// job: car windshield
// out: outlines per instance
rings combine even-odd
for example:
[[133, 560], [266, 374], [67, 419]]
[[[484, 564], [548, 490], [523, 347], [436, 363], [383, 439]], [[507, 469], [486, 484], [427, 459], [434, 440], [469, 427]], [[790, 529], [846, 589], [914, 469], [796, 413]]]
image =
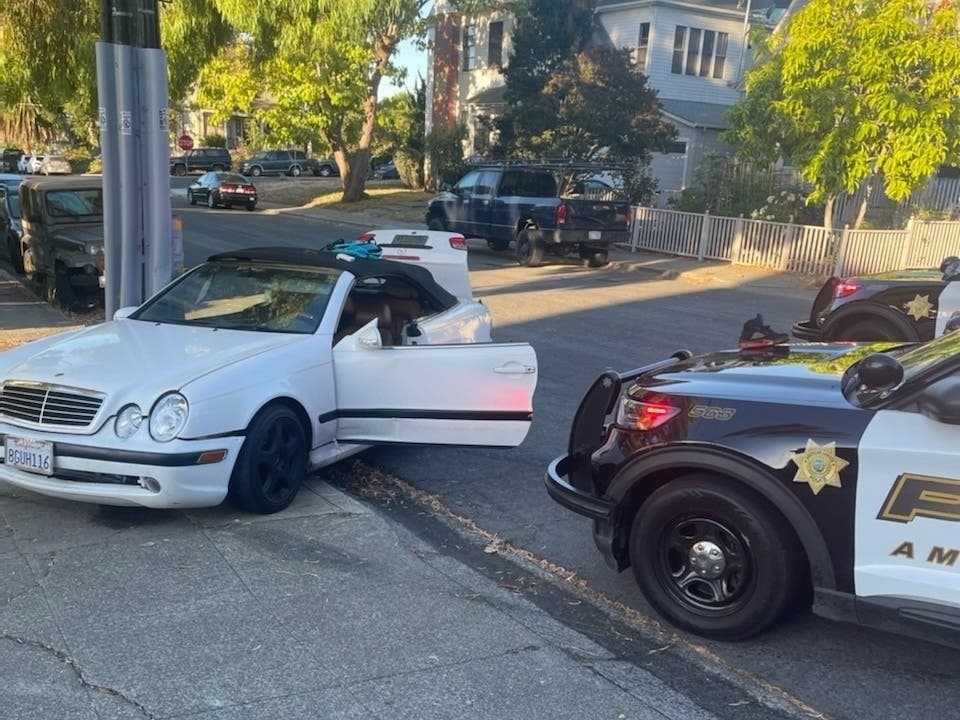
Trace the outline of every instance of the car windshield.
[[46, 202], [47, 213], [52, 217], [71, 217], [75, 218], [101, 216], [103, 211], [102, 190], [98, 188], [94, 189], [47, 191]]
[[238, 330], [308, 334], [316, 331], [340, 272], [332, 269], [255, 263], [240, 263], [212, 262], [199, 266], [132, 314], [130, 318], [145, 321]]
[[960, 355], [960, 332], [955, 331], [944, 335], [929, 342], [894, 349], [888, 352], [896, 357], [904, 369], [904, 380], [908, 381], [938, 365]]

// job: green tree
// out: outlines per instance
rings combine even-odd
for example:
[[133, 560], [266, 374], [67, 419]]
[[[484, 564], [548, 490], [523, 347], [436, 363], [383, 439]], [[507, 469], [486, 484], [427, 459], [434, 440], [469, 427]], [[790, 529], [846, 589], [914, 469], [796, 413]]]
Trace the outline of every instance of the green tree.
[[[31, 146], [63, 137], [96, 145], [97, 90], [95, 44], [99, 38], [100, 6], [98, 0], [19, 0], [0, 4], [0, 108], [0, 128], [7, 138]], [[170, 96], [179, 99], [193, 81], [199, 68], [231, 32], [207, 0], [179, 0], [175, 3], [161, 3], [161, 38], [168, 53]]]
[[422, 78], [418, 78], [413, 90], [396, 94], [381, 101], [378, 113], [378, 122], [374, 152], [375, 156], [392, 157], [403, 182], [410, 187], [422, 188], [424, 183], [423, 166], [425, 151], [425, 132], [426, 86]]
[[771, 35], [746, 79], [746, 98], [728, 114], [732, 126], [726, 137], [745, 159], [769, 163], [781, 156], [788, 158], [813, 187], [812, 200], [825, 202], [824, 224], [831, 227], [834, 198], [881, 177], [886, 195], [894, 200], [904, 200], [943, 165], [960, 160], [960, 10], [956, 3], [921, 0], [813, 0], [787, 23], [785, 31]]
[[402, 78], [402, 71], [392, 62], [399, 42], [404, 38], [421, 34], [425, 25], [421, 13], [430, 0], [278, 0], [266, 4], [247, 0], [215, 0], [216, 5], [235, 27], [252, 41], [254, 69], [273, 105], [272, 129], [293, 118], [300, 125], [310, 125], [332, 152], [340, 170], [344, 202], [361, 199], [369, 169], [377, 115], [377, 95], [383, 77]]

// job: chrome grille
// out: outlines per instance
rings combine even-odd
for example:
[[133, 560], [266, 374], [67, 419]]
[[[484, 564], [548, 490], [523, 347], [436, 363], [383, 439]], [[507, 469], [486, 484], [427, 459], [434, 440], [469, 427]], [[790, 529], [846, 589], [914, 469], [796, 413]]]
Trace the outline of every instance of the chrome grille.
[[41, 383], [19, 382], [5, 382], [0, 390], [0, 417], [48, 426], [75, 427], [86, 427], [92, 423], [104, 399], [102, 394], [82, 389], [58, 386]]

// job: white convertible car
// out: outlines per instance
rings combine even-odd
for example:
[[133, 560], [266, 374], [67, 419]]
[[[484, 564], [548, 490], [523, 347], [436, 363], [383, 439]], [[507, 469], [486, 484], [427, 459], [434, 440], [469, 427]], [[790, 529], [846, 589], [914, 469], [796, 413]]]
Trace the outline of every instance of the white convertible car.
[[427, 257], [431, 249], [462, 252], [459, 238], [434, 238], [423, 232], [394, 241], [377, 238], [386, 255], [419, 246], [417, 259], [361, 259], [301, 248], [258, 248], [216, 255], [182, 276], [138, 308], [122, 309], [112, 321], [39, 340], [0, 354], [0, 431], [4, 449], [0, 480], [49, 496], [103, 504], [171, 508], [209, 506], [221, 503], [228, 494], [242, 509], [262, 513], [276, 512], [292, 502], [306, 473], [378, 443], [509, 446], [521, 444], [529, 428], [538, 367], [534, 350], [526, 343], [492, 343], [490, 315], [481, 303], [449, 293], [416, 261]]

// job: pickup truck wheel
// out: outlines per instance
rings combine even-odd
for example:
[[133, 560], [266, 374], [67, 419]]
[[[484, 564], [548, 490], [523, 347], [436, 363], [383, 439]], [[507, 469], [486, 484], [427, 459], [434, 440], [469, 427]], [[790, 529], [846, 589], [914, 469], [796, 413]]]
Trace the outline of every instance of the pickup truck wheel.
[[542, 263], [544, 255], [545, 249], [543, 241], [533, 235], [530, 229], [525, 228], [518, 234], [516, 243], [516, 255], [518, 263], [530, 267], [537, 267]]
[[446, 224], [442, 217], [438, 216], [433, 216], [428, 220], [427, 225], [428, 229], [433, 230], [438, 230], [442, 231], [447, 229]]
[[510, 240], [498, 239], [487, 239], [487, 244], [490, 249], [496, 251], [502, 251], [507, 250], [510, 244]]
[[22, 252], [19, 239], [13, 235], [7, 235], [7, 249], [11, 264], [16, 273], [22, 275], [24, 274], [24, 268]]

